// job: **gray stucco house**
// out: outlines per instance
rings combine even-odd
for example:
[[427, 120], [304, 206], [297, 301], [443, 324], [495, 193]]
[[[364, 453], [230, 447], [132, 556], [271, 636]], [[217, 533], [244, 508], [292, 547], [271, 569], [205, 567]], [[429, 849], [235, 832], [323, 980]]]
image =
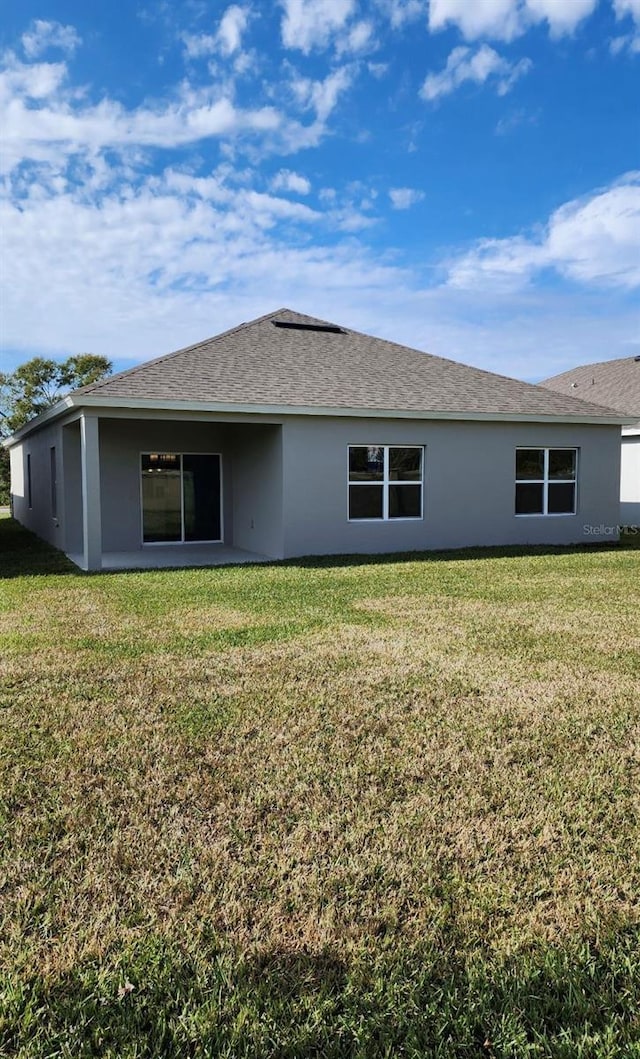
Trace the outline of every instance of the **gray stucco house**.
[[613, 539], [619, 519], [620, 432], [626, 416], [585, 401], [430, 355], [283, 309], [167, 356], [143, 364], [71, 394], [10, 438], [13, 513], [20, 522], [70, 555], [85, 570], [344, 553], [368, 553], [528, 543], [559, 544]]
[[580, 366], [545, 380], [541, 385], [560, 393], [597, 403], [634, 418], [635, 422], [623, 427], [621, 439], [621, 467], [620, 520], [622, 524], [640, 526], [640, 355]]

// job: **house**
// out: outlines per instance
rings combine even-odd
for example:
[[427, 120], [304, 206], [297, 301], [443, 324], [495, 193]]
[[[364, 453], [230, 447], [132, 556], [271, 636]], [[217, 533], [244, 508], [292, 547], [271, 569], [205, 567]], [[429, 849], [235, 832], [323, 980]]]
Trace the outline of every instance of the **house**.
[[283, 309], [70, 394], [10, 438], [13, 512], [18, 521], [67, 553], [84, 569], [196, 564], [256, 558], [285, 558], [312, 554], [375, 553], [482, 545], [559, 544], [613, 539], [619, 518], [620, 425], [630, 420], [608, 408], [408, 348], [289, 310]]
[[640, 525], [640, 356], [633, 356], [578, 367], [545, 380], [541, 385], [560, 394], [565, 394], [596, 403], [632, 417], [635, 422], [622, 428], [621, 443], [621, 492], [620, 521], [623, 526]]

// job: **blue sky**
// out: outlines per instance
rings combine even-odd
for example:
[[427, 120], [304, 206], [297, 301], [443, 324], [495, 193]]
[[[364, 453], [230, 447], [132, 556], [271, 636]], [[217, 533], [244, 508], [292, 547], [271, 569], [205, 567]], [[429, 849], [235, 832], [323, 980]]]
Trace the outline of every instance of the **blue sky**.
[[580, 363], [640, 353], [640, 0], [275, 0], [269, 3], [124, 3], [5, 0], [0, 24], [1, 366], [6, 371], [34, 354], [60, 357], [84, 351], [108, 355], [119, 368], [171, 351], [283, 305], [505, 374], [536, 380]]

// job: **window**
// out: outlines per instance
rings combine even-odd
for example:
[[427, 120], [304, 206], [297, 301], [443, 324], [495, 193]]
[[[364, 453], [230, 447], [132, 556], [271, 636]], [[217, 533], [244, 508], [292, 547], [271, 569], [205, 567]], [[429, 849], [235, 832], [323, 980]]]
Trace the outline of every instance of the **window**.
[[518, 448], [516, 454], [515, 515], [561, 515], [576, 514], [577, 459], [577, 448], [548, 448], [538, 449]]
[[51, 512], [53, 520], [57, 519], [57, 470], [56, 449], [54, 445], [50, 449], [50, 476], [51, 498]]
[[221, 485], [221, 463], [219, 454], [197, 454], [151, 453], [141, 455], [143, 543], [171, 543], [220, 541], [222, 537]]
[[32, 507], [32, 483], [31, 460], [31, 455], [27, 454], [26, 460], [27, 480], [27, 490], [28, 508], [31, 509]]
[[366, 446], [354, 445], [349, 447], [348, 462], [348, 488], [349, 492], [348, 511], [349, 520], [371, 520], [416, 519], [422, 518], [423, 504], [423, 448], [418, 446]]

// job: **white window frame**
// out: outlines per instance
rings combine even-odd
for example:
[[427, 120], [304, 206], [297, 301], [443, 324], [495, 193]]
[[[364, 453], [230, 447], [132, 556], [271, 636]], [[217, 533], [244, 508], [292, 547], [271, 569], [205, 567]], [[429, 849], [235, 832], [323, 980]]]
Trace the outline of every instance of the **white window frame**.
[[[170, 452], [166, 450], [155, 449], [142, 451], [139, 455], [140, 525], [140, 536], [142, 547], [175, 546], [203, 545], [224, 543], [224, 516], [223, 461], [221, 452]], [[181, 530], [181, 539], [177, 541], [144, 541], [144, 497], [143, 493], [142, 460], [143, 456], [150, 456], [156, 454], [178, 456], [180, 461]], [[220, 538], [213, 540], [185, 540], [184, 497], [183, 462], [183, 457], [192, 455], [201, 456], [215, 456], [219, 458], [220, 480]]]
[[[541, 446], [533, 444], [529, 445], [516, 446], [516, 451], [542, 451], [544, 455], [543, 478], [533, 479], [520, 479], [516, 477], [515, 481], [516, 491], [518, 485], [543, 485], [543, 512], [514, 512], [515, 518], [554, 518], [573, 517], [577, 514], [578, 506], [579, 451], [576, 446]], [[571, 512], [548, 512], [548, 505], [549, 484], [570, 484], [574, 486], [574, 506]], [[550, 451], [558, 451], [573, 452], [575, 456], [575, 474], [573, 478], [565, 479], [549, 479], [549, 457]]]
[[[424, 519], [425, 452], [426, 446], [413, 444], [393, 443], [387, 444], [364, 442], [354, 442], [347, 445], [347, 521], [354, 524], [392, 522], [419, 521]], [[361, 481], [350, 481], [350, 452], [352, 448], [383, 448], [383, 476], [381, 480]], [[380, 518], [350, 518], [350, 490], [351, 486], [382, 486], [383, 512]], [[421, 456], [421, 474], [419, 480], [389, 480], [389, 455], [390, 449], [413, 449], [420, 450]], [[420, 514], [416, 516], [389, 516], [389, 487], [395, 485], [407, 485], [420, 486]]]

